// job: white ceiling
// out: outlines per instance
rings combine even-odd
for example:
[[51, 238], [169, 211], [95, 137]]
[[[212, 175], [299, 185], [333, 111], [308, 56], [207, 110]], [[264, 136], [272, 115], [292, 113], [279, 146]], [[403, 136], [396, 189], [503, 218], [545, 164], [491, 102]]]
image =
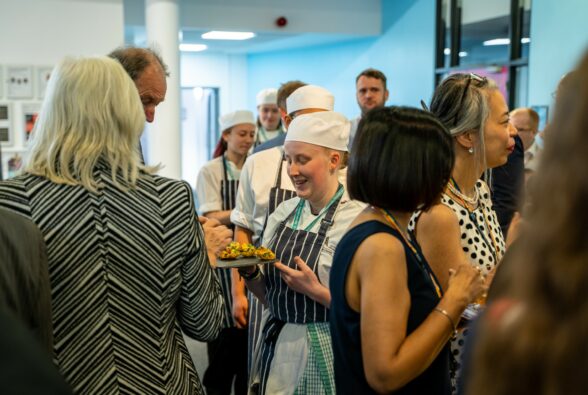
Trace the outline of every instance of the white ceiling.
[[[381, 0], [298, 0], [294, 2], [287, 0], [180, 0], [180, 8], [181, 42], [207, 44], [210, 52], [237, 53], [252, 53], [296, 48], [313, 45], [328, 44], [381, 35]], [[145, 0], [124, 0], [125, 20], [125, 41], [137, 45], [146, 45], [145, 20]], [[232, 41], [202, 40], [199, 35], [210, 30], [251, 31], [257, 34], [255, 38], [243, 41]], [[288, 23], [285, 27], [278, 27], [275, 22], [281, 16], [287, 17]]]

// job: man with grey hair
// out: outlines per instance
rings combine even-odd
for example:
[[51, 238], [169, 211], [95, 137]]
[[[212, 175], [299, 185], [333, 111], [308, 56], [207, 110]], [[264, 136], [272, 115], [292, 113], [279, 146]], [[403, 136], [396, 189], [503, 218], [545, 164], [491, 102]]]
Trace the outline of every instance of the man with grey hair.
[[[167, 88], [166, 78], [169, 74], [167, 65], [163, 61], [160, 55], [153, 49], [128, 46], [116, 49], [107, 55], [119, 61], [136, 86], [144, 109], [146, 121], [150, 123], [154, 121], [156, 107], [165, 100]], [[232, 231], [218, 221], [199, 216], [199, 220], [203, 227], [208, 254], [211, 262], [216, 262], [216, 255], [232, 241]]]
[[155, 113], [155, 109], [160, 103], [164, 101], [167, 89], [166, 78], [169, 74], [167, 67], [157, 52], [149, 48], [126, 47], [113, 50], [108, 56], [118, 60], [134, 82], [138, 90], [141, 101], [145, 110], [146, 121], [150, 123], [154, 121]]

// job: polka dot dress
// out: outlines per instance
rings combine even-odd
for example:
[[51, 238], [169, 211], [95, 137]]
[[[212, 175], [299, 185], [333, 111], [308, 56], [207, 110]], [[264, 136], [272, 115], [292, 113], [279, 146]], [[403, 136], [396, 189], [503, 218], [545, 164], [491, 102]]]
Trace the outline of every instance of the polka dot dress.
[[[483, 275], [488, 274], [502, 258], [505, 252], [505, 242], [495, 213], [493, 209], [489, 190], [486, 184], [481, 180], [476, 183], [479, 199], [477, 208], [470, 213], [448, 194], [442, 193], [441, 202], [455, 212], [460, 226], [460, 240], [462, 249], [473, 266], [480, 269]], [[467, 329], [462, 329], [451, 343], [451, 350], [453, 358], [451, 362], [451, 378], [454, 394], [456, 391], [457, 377], [460, 371], [463, 346], [467, 335]], [[416, 212], [409, 222], [409, 229], [414, 231], [415, 223], [421, 212]], [[496, 243], [496, 250], [492, 241], [492, 234]]]

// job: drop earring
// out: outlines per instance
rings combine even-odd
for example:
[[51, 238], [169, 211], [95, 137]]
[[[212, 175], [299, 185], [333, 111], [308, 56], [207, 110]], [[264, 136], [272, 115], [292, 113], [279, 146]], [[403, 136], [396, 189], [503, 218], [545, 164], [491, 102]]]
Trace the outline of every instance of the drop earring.
[[472, 154], [474, 153], [474, 148], [472, 147], [471, 146], [468, 150], [469, 153]]

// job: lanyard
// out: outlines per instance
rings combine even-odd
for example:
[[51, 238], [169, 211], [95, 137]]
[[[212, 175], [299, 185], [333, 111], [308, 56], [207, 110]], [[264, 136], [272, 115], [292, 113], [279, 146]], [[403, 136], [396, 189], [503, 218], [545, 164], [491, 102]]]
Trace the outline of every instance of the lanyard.
[[[259, 137], [262, 136], [265, 142], [266, 141], [268, 140], [267, 133], [267, 132], [263, 126], [260, 126], [258, 129], [258, 133], [257, 140], [259, 143], [260, 139]], [[274, 130], [278, 132], [278, 136], [282, 134], [283, 133], [281, 128], [277, 128], [279, 129]]]
[[[335, 201], [339, 200], [342, 195], [344, 191], [343, 187], [340, 183], [335, 194], [317, 216], [309, 225], [304, 228], [304, 231], [309, 231], [316, 223], [327, 211], [334, 203]], [[306, 200], [305, 199], [301, 199], [296, 208], [292, 229], [297, 230]]]
[[223, 155], [223, 161], [224, 167], [229, 176], [227, 180], [225, 181], [234, 180], [235, 180], [234, 174], [233, 173], [231, 169], [228, 165], [227, 162], [226, 155]]
[[425, 267], [423, 263], [423, 259], [413, 243], [413, 241], [407, 237], [400, 227], [397, 221], [394, 217], [388, 210], [380, 208], [380, 210], [389, 224], [399, 233], [405, 242], [409, 247], [422, 269], [427, 273], [438, 296], [440, 299], [442, 296], [442, 292], [440, 287], [435, 279], [432, 274]]
[[[258, 130], [258, 134], [262, 136], [265, 142], [266, 140], [267, 142], [267, 135], [263, 126], [260, 126]], [[259, 137], [258, 140], [259, 141], [260, 141]]]

